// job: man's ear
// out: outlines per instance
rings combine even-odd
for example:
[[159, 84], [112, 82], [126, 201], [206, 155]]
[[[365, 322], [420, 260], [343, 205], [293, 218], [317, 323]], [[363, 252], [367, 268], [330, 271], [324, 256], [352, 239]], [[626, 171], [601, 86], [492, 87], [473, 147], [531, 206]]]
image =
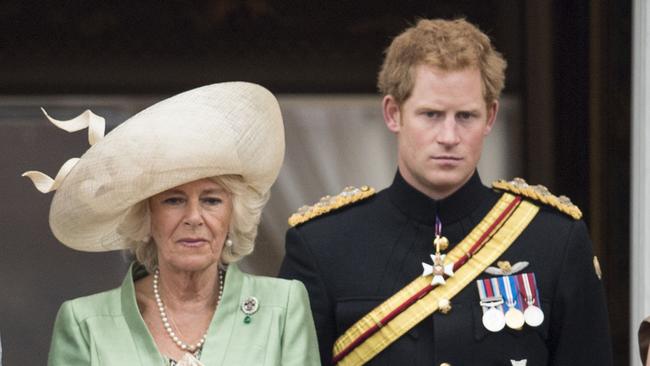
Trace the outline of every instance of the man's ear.
[[484, 132], [484, 135], [488, 135], [491, 131], [491, 130], [495, 123], [499, 107], [499, 104], [497, 100], [494, 100], [487, 108], [487, 123], [486, 128]]
[[387, 127], [391, 132], [396, 133], [400, 132], [401, 122], [401, 113], [399, 105], [395, 99], [392, 95], [386, 95], [382, 101], [382, 107], [384, 120]]

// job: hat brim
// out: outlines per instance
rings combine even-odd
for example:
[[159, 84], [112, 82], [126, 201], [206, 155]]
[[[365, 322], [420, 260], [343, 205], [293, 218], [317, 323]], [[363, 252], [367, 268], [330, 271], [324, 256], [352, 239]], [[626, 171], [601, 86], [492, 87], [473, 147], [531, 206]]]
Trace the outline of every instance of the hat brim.
[[118, 233], [118, 228], [134, 205], [160, 192], [192, 181], [215, 176], [235, 174], [240, 175], [249, 187], [260, 194], [266, 193], [276, 179], [284, 158], [284, 131], [279, 105], [271, 93], [259, 85], [241, 82], [230, 82], [211, 85], [188, 91], [155, 104], [127, 120], [90, 148], [80, 159], [56, 191], [50, 208], [50, 226], [57, 239], [71, 248], [84, 251], [104, 251], [124, 249], [132, 246], [132, 241]]

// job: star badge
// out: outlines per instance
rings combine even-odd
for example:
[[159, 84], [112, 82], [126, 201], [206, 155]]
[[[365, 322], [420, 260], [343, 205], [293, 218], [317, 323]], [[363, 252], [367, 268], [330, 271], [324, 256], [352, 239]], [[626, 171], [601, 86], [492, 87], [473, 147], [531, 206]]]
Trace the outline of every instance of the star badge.
[[422, 276], [426, 276], [431, 275], [433, 276], [432, 280], [431, 285], [440, 285], [445, 283], [445, 278], [453, 276], [453, 263], [450, 263], [444, 266], [444, 260], [446, 255], [437, 253], [431, 255], [433, 266], [426, 263], [422, 262], [423, 270]]

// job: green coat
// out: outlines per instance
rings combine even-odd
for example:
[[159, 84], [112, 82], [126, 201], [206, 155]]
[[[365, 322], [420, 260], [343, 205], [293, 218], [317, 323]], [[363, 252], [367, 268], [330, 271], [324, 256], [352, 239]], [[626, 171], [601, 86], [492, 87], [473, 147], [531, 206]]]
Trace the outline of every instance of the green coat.
[[[200, 359], [204, 365], [233, 365], [237, 366], [254, 365], [320, 365], [315, 330], [306, 291], [301, 282], [249, 275], [241, 272], [236, 265], [231, 264], [227, 272], [222, 299], [212, 320]], [[120, 287], [109, 291], [68, 301], [61, 306], [55, 323], [48, 364], [52, 366], [111, 365], [125, 366], [138, 365], [168, 365], [168, 361], [160, 354], [138, 310], [134, 289], [134, 281], [146, 275], [142, 267], [133, 265]], [[250, 296], [258, 298], [259, 306], [250, 323], [244, 323], [245, 314], [241, 310], [241, 303]]]

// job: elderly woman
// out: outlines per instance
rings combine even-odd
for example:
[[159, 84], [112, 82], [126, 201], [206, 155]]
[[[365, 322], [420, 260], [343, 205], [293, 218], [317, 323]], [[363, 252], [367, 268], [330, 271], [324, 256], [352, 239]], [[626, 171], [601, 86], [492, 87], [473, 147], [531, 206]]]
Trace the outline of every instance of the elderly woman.
[[254, 276], [240, 272], [235, 262], [252, 252], [262, 209], [282, 163], [284, 152], [283, 126], [277, 101], [265, 88], [249, 83], [235, 82], [211, 85], [192, 90], [160, 102], [137, 114], [103, 137], [104, 120], [88, 111], [71, 121], [48, 119], [69, 132], [88, 127], [91, 147], [81, 158], [67, 161], [54, 179], [35, 171], [25, 173], [43, 193], [56, 190], [50, 210], [50, 226], [57, 239], [71, 248], [84, 251], [132, 250], [136, 258], [120, 288], [64, 302], [56, 318], [48, 365], [319, 365], [315, 331], [304, 286], [299, 282]]

